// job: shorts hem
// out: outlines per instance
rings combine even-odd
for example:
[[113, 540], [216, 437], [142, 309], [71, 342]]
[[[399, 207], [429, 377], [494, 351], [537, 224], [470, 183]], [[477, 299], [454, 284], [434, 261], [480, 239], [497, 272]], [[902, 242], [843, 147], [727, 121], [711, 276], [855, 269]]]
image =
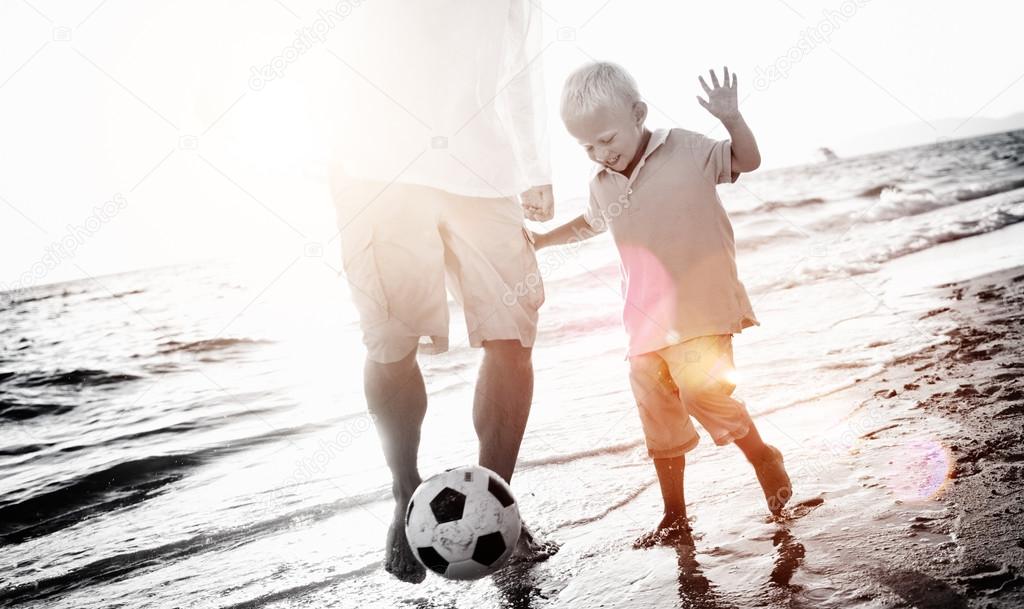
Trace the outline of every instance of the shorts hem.
[[530, 348], [534, 347], [536, 341], [536, 337], [530, 338], [524, 338], [523, 336], [517, 335], [518, 336], [496, 337], [470, 337], [470, 346], [473, 348], [482, 348], [484, 342], [490, 341], [507, 340], [514, 340], [519, 342], [522, 347], [526, 348]]
[[715, 444], [718, 446], [724, 446], [733, 443], [746, 437], [749, 433], [751, 429], [751, 425], [745, 425], [744, 427], [737, 430], [728, 432], [725, 434], [714, 439]]
[[692, 450], [699, 444], [699, 436], [695, 435], [692, 440], [678, 447], [667, 449], [652, 449], [648, 448], [648, 454], [651, 459], [665, 459], [679, 457]]
[[[418, 349], [419, 341], [419, 337], [410, 337], [401, 341], [393, 340], [386, 345], [373, 348], [367, 345], [367, 351], [366, 355], [367, 359], [379, 364], [391, 364], [402, 360]], [[408, 347], [404, 347], [407, 343]]]

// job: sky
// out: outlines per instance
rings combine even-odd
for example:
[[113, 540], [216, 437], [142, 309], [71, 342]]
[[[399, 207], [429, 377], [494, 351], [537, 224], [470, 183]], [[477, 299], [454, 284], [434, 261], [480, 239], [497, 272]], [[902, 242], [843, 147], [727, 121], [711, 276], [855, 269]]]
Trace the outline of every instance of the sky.
[[[228, 255], [262, 264], [308, 254], [337, 258], [336, 227], [323, 163], [328, 143], [317, 118], [331, 111], [324, 88], [347, 67], [338, 52], [348, 16], [374, 0], [190, 0], [178, 2], [1, 0], [0, 5], [0, 289], [9, 289]], [[739, 77], [741, 110], [758, 138], [766, 169], [814, 161], [817, 147], [828, 146], [842, 155], [966, 136], [997, 119], [1024, 111], [1024, 55], [1019, 52], [1019, 29], [1024, 9], [1018, 2], [981, 0], [966, 4], [915, 0], [769, 0], [694, 2], [639, 0], [543, 2], [546, 47], [543, 54], [558, 220], [580, 213], [590, 164], [556, 119], [558, 90], [567, 71], [593, 58], [617, 61], [633, 73], [650, 108], [650, 127], [681, 126], [722, 138], [725, 132], [696, 102], [698, 75], [727, 64]], [[279, 78], [253, 79], [255, 69], [277, 65]], [[296, 52], [295, 37], [313, 32], [312, 43]]]

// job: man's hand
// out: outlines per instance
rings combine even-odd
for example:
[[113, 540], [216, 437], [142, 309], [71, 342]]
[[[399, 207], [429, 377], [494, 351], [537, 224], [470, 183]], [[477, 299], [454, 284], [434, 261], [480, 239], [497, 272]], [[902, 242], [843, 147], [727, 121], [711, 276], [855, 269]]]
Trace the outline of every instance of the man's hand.
[[522, 206], [524, 210], [524, 217], [530, 220], [537, 221], [547, 221], [552, 219], [554, 215], [554, 206], [552, 186], [548, 185], [536, 186], [524, 192], [520, 196]]
[[738, 107], [737, 90], [737, 79], [735, 74], [730, 75], [728, 67], [724, 67], [724, 83], [720, 84], [715, 72], [711, 69], [709, 72], [713, 87], [709, 87], [701, 75], [697, 78], [709, 100], [705, 100], [698, 95], [696, 100], [710, 113], [724, 123], [730, 122], [738, 118], [740, 114]]

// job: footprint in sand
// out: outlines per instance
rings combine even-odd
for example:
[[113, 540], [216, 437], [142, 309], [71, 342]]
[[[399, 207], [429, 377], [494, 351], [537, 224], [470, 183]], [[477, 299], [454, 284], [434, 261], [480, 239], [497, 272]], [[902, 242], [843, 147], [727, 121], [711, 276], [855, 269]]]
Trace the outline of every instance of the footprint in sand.
[[803, 517], [824, 503], [824, 497], [819, 496], [804, 500], [797, 503], [788, 508], [778, 520], [785, 522], [791, 521]]

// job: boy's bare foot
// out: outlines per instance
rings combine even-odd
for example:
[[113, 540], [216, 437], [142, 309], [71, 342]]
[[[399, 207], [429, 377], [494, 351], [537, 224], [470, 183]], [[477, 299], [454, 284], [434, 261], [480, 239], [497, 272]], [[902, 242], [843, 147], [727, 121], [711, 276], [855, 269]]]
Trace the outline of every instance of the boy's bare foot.
[[[396, 510], [396, 515], [388, 531], [385, 549], [384, 569], [403, 582], [417, 584], [424, 580], [426, 575], [425, 568], [416, 559], [406, 537], [404, 523], [404, 511]], [[401, 505], [405, 503], [397, 502]]]
[[524, 524], [522, 527], [517, 546], [509, 560], [509, 564], [543, 562], [558, 552], [560, 546], [557, 542], [539, 540], [533, 536]]
[[754, 463], [755, 472], [761, 486], [770, 511], [773, 515], [778, 516], [793, 494], [790, 479], [785, 469], [781, 452], [773, 446], [767, 445], [766, 455], [758, 462]]
[[656, 545], [677, 546], [693, 546], [692, 532], [686, 515], [666, 514], [655, 530], [649, 532], [636, 539], [633, 544], [634, 549], [650, 548]]

